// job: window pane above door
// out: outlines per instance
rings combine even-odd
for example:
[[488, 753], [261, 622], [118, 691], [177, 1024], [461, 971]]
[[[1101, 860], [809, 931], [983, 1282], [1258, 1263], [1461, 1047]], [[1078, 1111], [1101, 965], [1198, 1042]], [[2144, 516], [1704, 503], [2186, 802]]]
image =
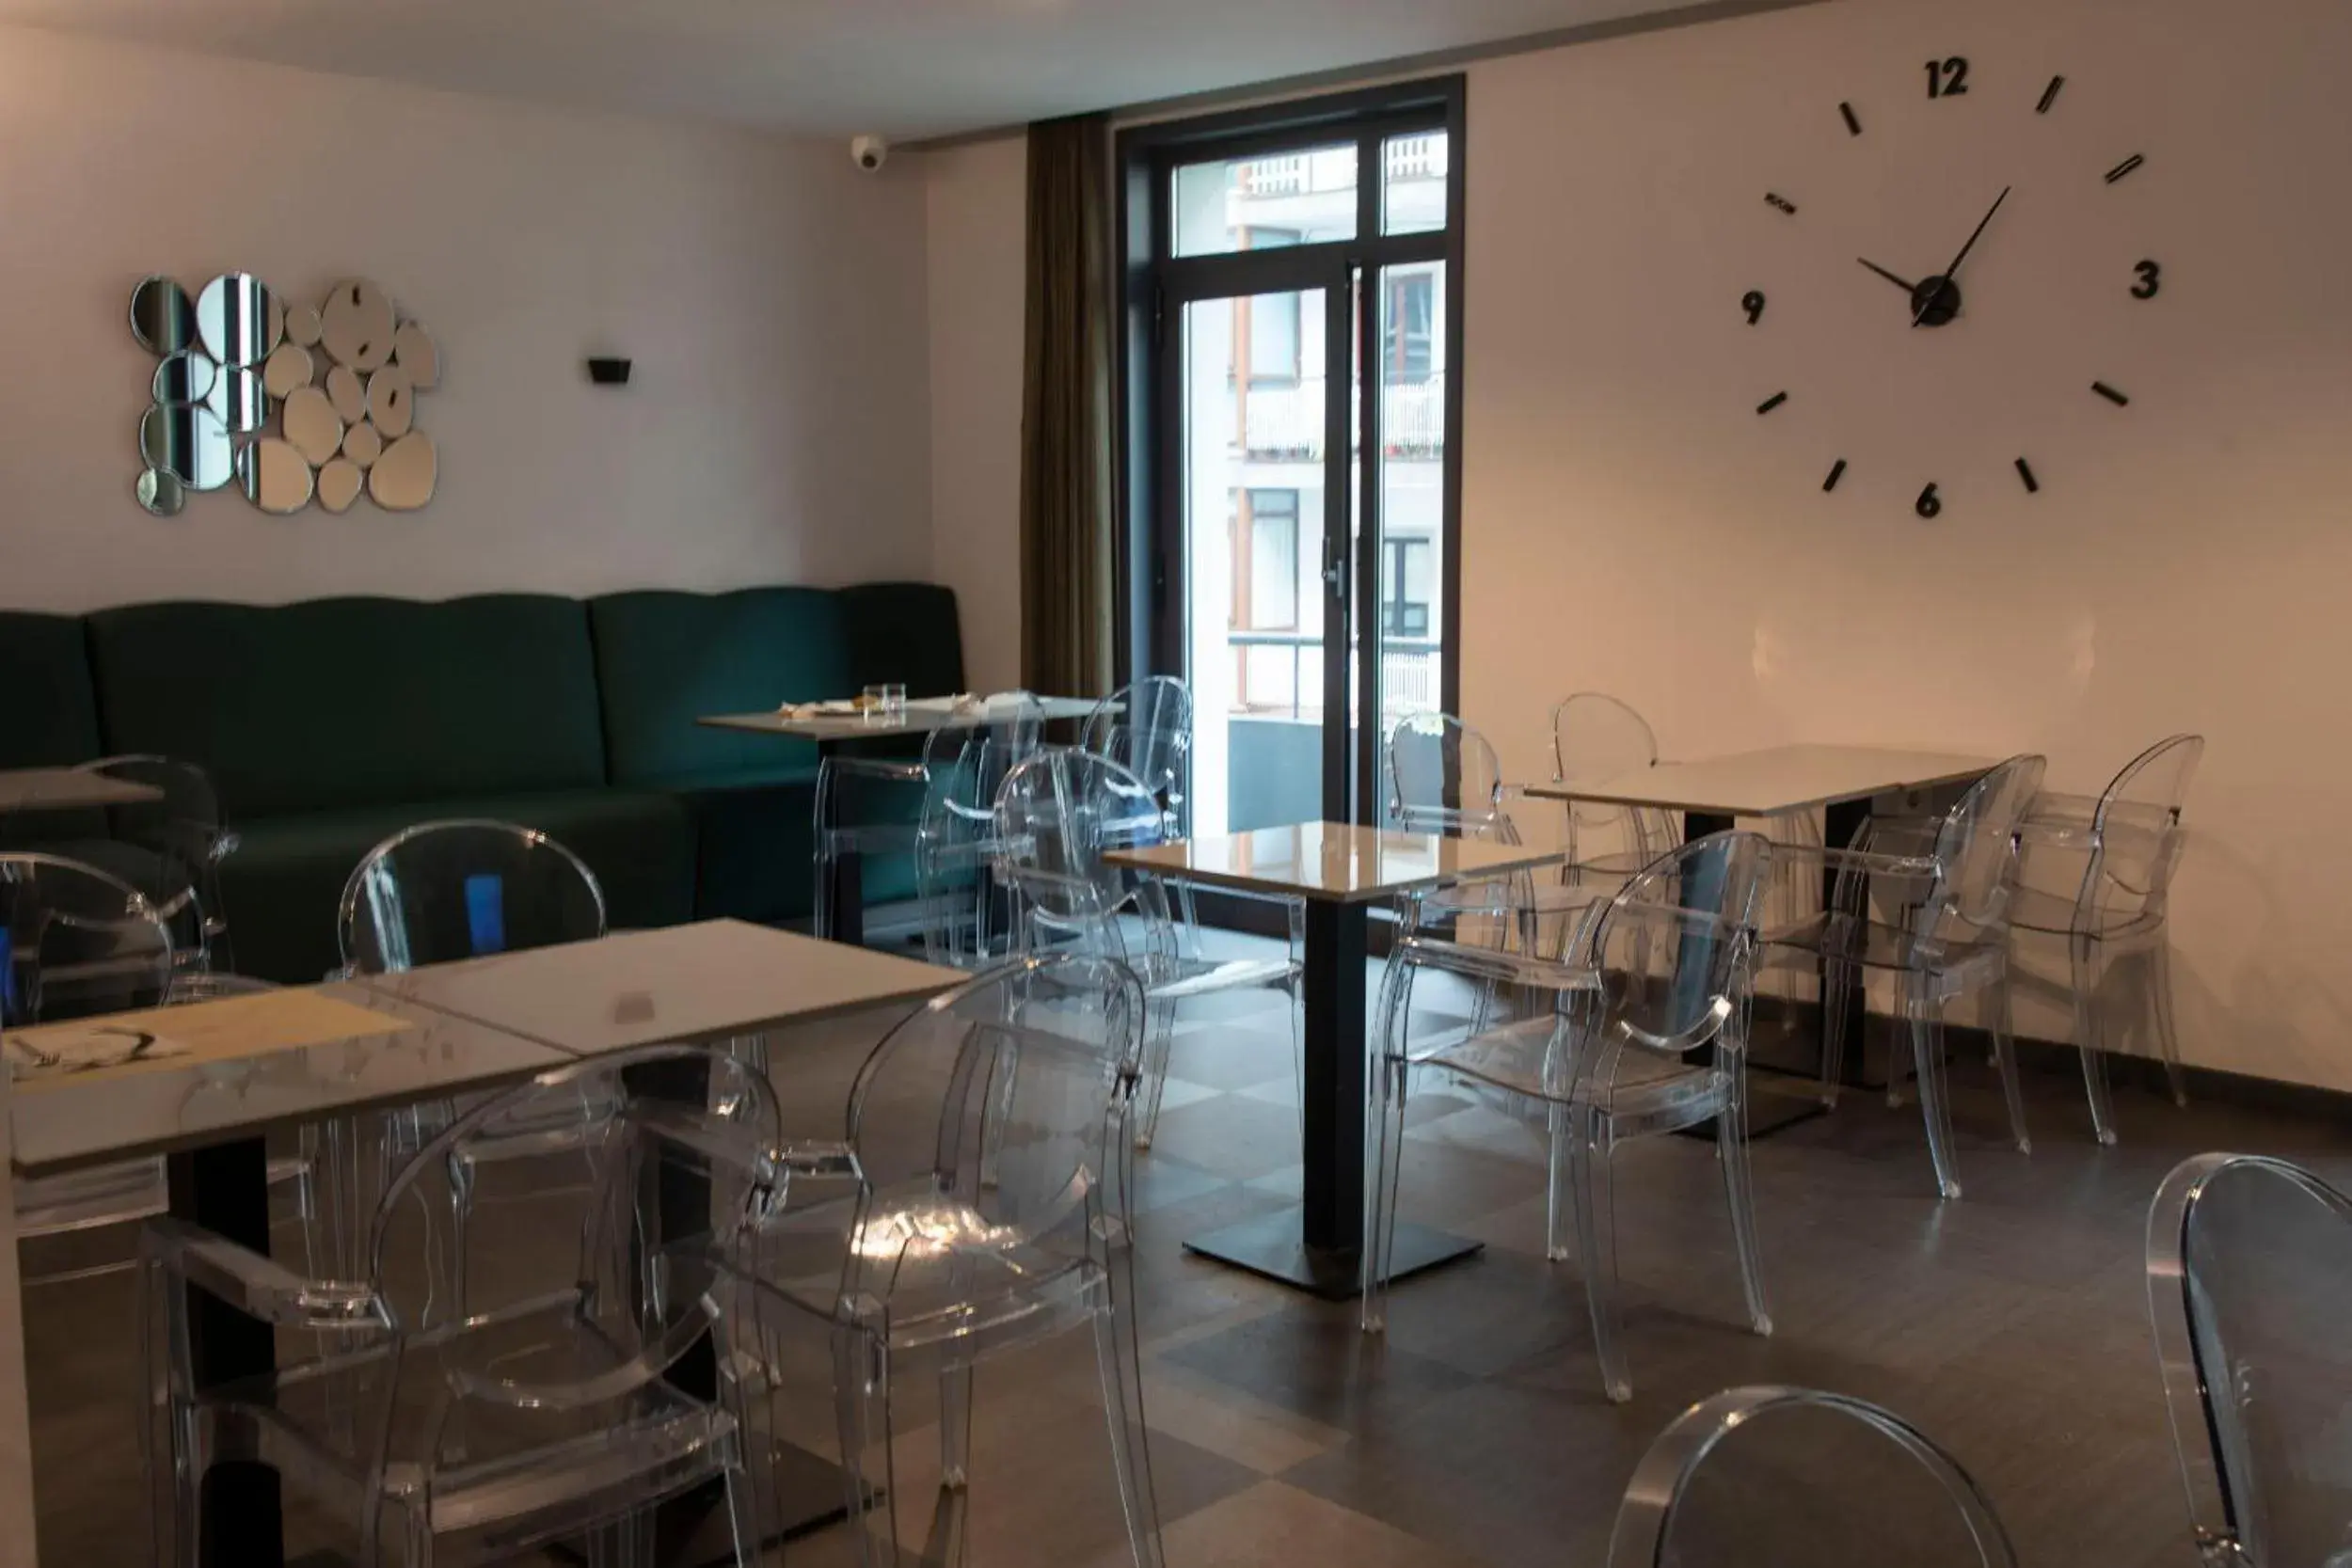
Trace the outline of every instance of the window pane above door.
[[1392, 136], [1383, 144], [1382, 224], [1384, 234], [1394, 235], [1442, 230], [1448, 226], [1449, 136], [1441, 130]]
[[1353, 239], [1357, 229], [1358, 152], [1353, 143], [1184, 166], [1174, 173], [1175, 254], [1184, 258]]

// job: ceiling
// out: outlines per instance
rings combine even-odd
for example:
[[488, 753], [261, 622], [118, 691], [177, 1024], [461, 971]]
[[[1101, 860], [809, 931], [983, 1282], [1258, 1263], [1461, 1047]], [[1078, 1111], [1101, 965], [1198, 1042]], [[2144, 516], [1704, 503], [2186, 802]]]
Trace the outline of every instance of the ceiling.
[[878, 132], [902, 139], [943, 135], [1336, 70], [1681, 8], [1689, 0], [0, 0], [0, 20], [319, 70], [582, 106], [720, 119], [755, 127], [837, 135]]

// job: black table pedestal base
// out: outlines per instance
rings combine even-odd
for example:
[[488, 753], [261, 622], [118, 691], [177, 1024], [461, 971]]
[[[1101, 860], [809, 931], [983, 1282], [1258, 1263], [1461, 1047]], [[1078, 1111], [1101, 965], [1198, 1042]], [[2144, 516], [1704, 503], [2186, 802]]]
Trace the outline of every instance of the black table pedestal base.
[[[1302, 1240], [1302, 1211], [1295, 1207], [1185, 1241], [1186, 1250], [1296, 1288], [1327, 1301], [1350, 1300], [1360, 1294], [1361, 1254], [1309, 1248]], [[1391, 1282], [1480, 1252], [1484, 1243], [1402, 1221], [1397, 1226], [1391, 1261]]]

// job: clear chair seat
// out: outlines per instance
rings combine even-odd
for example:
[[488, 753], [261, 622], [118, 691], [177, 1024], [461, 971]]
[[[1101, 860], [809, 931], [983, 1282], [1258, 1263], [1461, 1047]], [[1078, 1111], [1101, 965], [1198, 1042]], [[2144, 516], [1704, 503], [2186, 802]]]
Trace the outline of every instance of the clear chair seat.
[[2060, 935], [2076, 934], [2081, 921], [2079, 933], [2105, 942], [2128, 942], [2137, 939], [2161, 937], [2164, 927], [2163, 914], [2137, 909], [2119, 909], [2083, 911], [2076, 897], [2022, 885], [2011, 892], [2008, 912], [2011, 930]]
[[573, 1410], [525, 1409], [452, 1398], [450, 1370], [460, 1365], [506, 1381], [572, 1383], [620, 1370], [628, 1361], [581, 1326], [568, 1291], [560, 1303], [437, 1335], [411, 1336], [402, 1355], [386, 1343], [220, 1388], [208, 1398], [207, 1413], [222, 1432], [224, 1450], [242, 1449], [291, 1475], [344, 1516], [358, 1517], [366, 1503], [372, 1463], [362, 1448], [389, 1398], [390, 1421], [384, 1477], [386, 1501], [436, 1537], [489, 1530], [516, 1547], [580, 1528], [582, 1506], [603, 1496], [651, 1496], [707, 1476], [711, 1452], [736, 1436], [732, 1418], [655, 1381], [617, 1398]]
[[1572, 1063], [1562, 1070], [1563, 1053], [1553, 1044], [1558, 1030], [1542, 1021], [1523, 1021], [1503, 1028], [1486, 1031], [1412, 1057], [1416, 1066], [1437, 1067], [1521, 1097], [1557, 1103], [1595, 1102], [1621, 1121], [1630, 1120], [1645, 1127], [1682, 1117], [1692, 1122], [1716, 1115], [1729, 1090], [1729, 1074], [1679, 1054], [1653, 1050], [1633, 1042], [1625, 1043], [1605, 1085], [1577, 1085]]
[[1921, 938], [1909, 928], [1873, 922], [1860, 923], [1835, 913], [1816, 914], [1767, 933], [1766, 946], [1857, 962], [1865, 967], [1931, 974], [1947, 980], [1969, 982], [1998, 972], [2005, 956], [2005, 942], [1993, 939]]

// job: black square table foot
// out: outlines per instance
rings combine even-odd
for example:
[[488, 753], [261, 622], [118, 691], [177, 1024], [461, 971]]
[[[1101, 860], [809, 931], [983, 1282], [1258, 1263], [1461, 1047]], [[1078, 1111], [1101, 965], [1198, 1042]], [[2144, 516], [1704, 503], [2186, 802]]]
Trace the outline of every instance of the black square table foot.
[[[1347, 1301], [1361, 1294], [1361, 1255], [1307, 1247], [1301, 1238], [1301, 1210], [1294, 1207], [1184, 1241], [1186, 1250], [1302, 1290], [1324, 1300]], [[1401, 1221], [1396, 1227], [1390, 1275], [1391, 1282], [1482, 1251], [1483, 1242]]]

